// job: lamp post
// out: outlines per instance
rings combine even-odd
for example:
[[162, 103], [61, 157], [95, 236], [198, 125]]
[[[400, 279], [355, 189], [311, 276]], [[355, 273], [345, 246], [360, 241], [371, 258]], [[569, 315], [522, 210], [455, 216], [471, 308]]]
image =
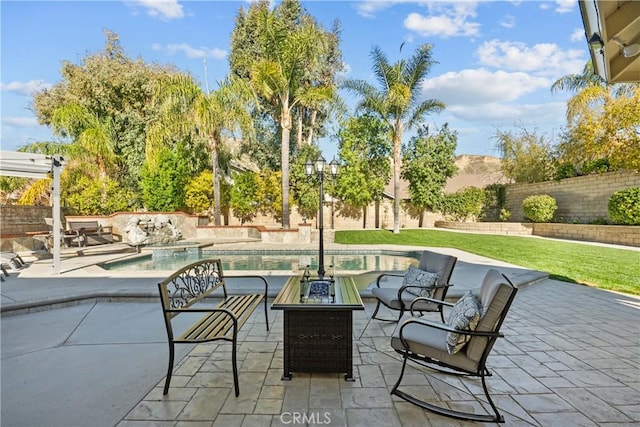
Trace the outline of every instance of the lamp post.
[[[305, 164], [305, 171], [308, 177], [313, 176], [314, 168], [320, 183], [319, 190], [319, 214], [318, 218], [319, 238], [319, 261], [318, 276], [321, 281], [325, 275], [324, 260], [323, 223], [323, 206], [324, 192], [323, 187], [325, 167], [326, 167], [326, 162], [322, 155], [320, 154], [313, 165], [309, 159]], [[329, 163], [329, 164], [331, 174], [334, 179], [338, 173], [339, 164], [335, 158]]]

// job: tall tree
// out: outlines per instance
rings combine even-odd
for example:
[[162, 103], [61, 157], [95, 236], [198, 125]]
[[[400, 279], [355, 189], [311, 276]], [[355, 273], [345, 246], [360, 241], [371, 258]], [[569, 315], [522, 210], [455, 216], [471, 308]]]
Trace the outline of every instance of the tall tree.
[[432, 113], [441, 111], [445, 107], [442, 102], [434, 99], [428, 99], [420, 101], [422, 83], [426, 77], [431, 67], [435, 62], [431, 56], [432, 44], [423, 44], [417, 48], [416, 52], [407, 60], [400, 59], [395, 64], [391, 64], [379, 47], [374, 47], [371, 53], [372, 63], [372, 70], [380, 88], [378, 89], [367, 81], [361, 80], [347, 80], [344, 84], [345, 88], [362, 97], [357, 108], [374, 113], [386, 122], [390, 130], [393, 154], [394, 210], [394, 219], [393, 232], [397, 234], [400, 230], [400, 182], [402, 138], [405, 130], [411, 129], [421, 123], [425, 116]]
[[550, 143], [546, 140], [544, 136], [540, 135], [535, 131], [529, 131], [525, 129], [521, 129], [518, 133], [507, 131], [497, 131], [495, 135], [498, 149], [501, 154], [501, 169], [505, 176], [515, 182], [523, 182], [528, 183], [541, 182], [549, 180], [554, 176], [554, 160], [553, 151]]
[[210, 93], [204, 93], [191, 77], [183, 74], [178, 74], [169, 77], [158, 85], [155, 100], [161, 107], [160, 120], [152, 124], [147, 135], [147, 160], [152, 166], [155, 162], [155, 155], [175, 138], [200, 137], [205, 139], [210, 150], [214, 197], [213, 217], [215, 225], [221, 225], [220, 153], [224, 135], [230, 136], [239, 129], [246, 138], [252, 138], [252, 121], [246, 106], [250, 99], [250, 92], [240, 80], [230, 78], [220, 83], [219, 89]]
[[437, 133], [431, 134], [427, 125], [418, 127], [416, 136], [412, 137], [403, 148], [403, 163], [401, 177], [409, 182], [409, 190], [412, 205], [420, 210], [419, 224], [421, 228], [423, 224], [424, 209], [436, 209], [442, 199], [447, 179], [453, 176], [457, 170], [455, 163], [455, 152], [457, 145], [457, 133], [450, 130], [447, 123]]
[[391, 152], [391, 144], [388, 137], [389, 130], [387, 125], [379, 117], [368, 115], [350, 118], [343, 126], [339, 134], [339, 155], [343, 163], [336, 185], [336, 193], [345, 203], [362, 210], [363, 228], [366, 228], [367, 216], [366, 217], [367, 208], [372, 201], [379, 202], [382, 197], [385, 185], [390, 181], [391, 175], [389, 156]]
[[66, 108], [65, 115], [73, 112], [72, 108], [83, 116], [92, 115], [96, 120], [82, 120], [80, 116], [75, 120], [66, 122], [74, 125], [65, 129], [72, 143], [75, 136], [82, 134], [86, 127], [97, 129], [95, 122], [109, 126], [111, 134], [111, 145], [103, 148], [110, 150], [117, 160], [109, 171], [109, 175], [131, 190], [137, 190], [140, 169], [144, 161], [146, 124], [155, 119], [155, 112], [151, 102], [153, 82], [166, 75], [175, 73], [175, 69], [146, 63], [141, 59], [131, 60], [125, 52], [116, 33], [105, 29], [105, 46], [103, 50], [85, 56], [77, 63], [63, 60], [61, 68], [61, 80], [52, 87], [34, 94], [32, 107], [41, 124], [54, 126], [54, 113]]
[[329, 34], [309, 15], [304, 13], [298, 0], [285, 0], [274, 9], [270, 10], [267, 2], [259, 2], [251, 6], [248, 12], [241, 10], [236, 20], [236, 27], [232, 35], [232, 52], [230, 59], [233, 74], [246, 78], [251, 84], [255, 92], [271, 108], [266, 110], [273, 114], [273, 119], [279, 124], [281, 138], [280, 151], [282, 178], [282, 228], [290, 228], [289, 188], [291, 143], [290, 136], [293, 126], [294, 114], [298, 107], [317, 106], [320, 102], [334, 99], [333, 71], [329, 78], [319, 79], [318, 71], [326, 67], [326, 58], [331, 46], [337, 39]]

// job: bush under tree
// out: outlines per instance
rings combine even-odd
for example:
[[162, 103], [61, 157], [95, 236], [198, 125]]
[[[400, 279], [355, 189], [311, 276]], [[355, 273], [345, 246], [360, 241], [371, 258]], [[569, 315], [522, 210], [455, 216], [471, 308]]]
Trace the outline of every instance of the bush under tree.
[[486, 201], [486, 192], [482, 189], [475, 187], [466, 187], [454, 193], [446, 195], [442, 200], [440, 210], [446, 216], [458, 221], [465, 221], [469, 219], [476, 221], [482, 219], [483, 208]]

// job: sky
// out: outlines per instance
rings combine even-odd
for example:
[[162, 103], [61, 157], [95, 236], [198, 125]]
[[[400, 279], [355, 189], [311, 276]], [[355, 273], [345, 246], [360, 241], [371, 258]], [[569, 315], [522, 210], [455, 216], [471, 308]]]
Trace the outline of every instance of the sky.
[[[371, 50], [378, 45], [391, 63], [410, 57], [423, 42], [432, 44], [433, 65], [421, 89], [421, 99], [437, 99], [445, 103], [446, 110], [425, 119], [432, 130], [447, 124], [458, 134], [457, 154], [499, 155], [495, 137], [497, 132], [533, 131], [555, 142], [565, 126], [565, 109], [570, 93], [551, 93], [550, 88], [554, 81], [566, 75], [580, 72], [590, 57], [577, 0], [541, 1], [462, 1], [446, 2], [398, 0], [323, 1], [302, 1], [304, 8], [328, 30], [337, 19], [342, 27], [341, 47], [345, 69], [340, 78], [367, 80], [376, 86], [372, 73]], [[3, 150], [14, 150], [28, 143], [60, 139], [39, 123], [30, 108], [33, 92], [61, 82], [60, 68], [63, 61], [78, 63], [86, 56], [105, 49], [105, 28], [118, 34], [121, 45], [130, 58], [141, 58], [147, 63], [170, 64], [193, 75], [205, 89], [214, 90], [227, 73], [230, 37], [239, 8], [251, 6], [249, 1], [114, 0], [108, 1], [0, 1], [1, 65], [0, 69], [1, 127], [0, 144]], [[326, 159], [333, 157], [337, 151], [335, 138], [328, 137], [318, 142]], [[356, 101], [352, 94], [340, 92], [352, 108]], [[408, 131], [405, 141], [413, 134]]]

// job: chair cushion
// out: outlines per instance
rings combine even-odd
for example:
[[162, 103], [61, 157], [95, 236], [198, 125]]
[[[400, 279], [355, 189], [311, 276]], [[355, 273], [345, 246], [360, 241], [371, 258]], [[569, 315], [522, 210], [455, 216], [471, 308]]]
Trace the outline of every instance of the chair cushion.
[[403, 335], [406, 341], [407, 347], [405, 346], [400, 338], [400, 330], [404, 322], [415, 317], [408, 315], [404, 315], [399, 321], [395, 330], [392, 335], [391, 344], [392, 348], [399, 351], [408, 350], [416, 354], [428, 357], [449, 364], [458, 368], [472, 372], [476, 371], [478, 367], [478, 363], [468, 358], [465, 352], [459, 352], [455, 354], [449, 354], [447, 348], [446, 339], [447, 331], [423, 325], [418, 323], [413, 323], [408, 325], [403, 330]]
[[[456, 303], [453, 307], [447, 320], [446, 324], [459, 330], [469, 330], [474, 331], [480, 319], [480, 306], [478, 301], [472, 291], [467, 291]], [[453, 332], [449, 332], [446, 339], [448, 353], [453, 354], [459, 352], [466, 344], [470, 340], [471, 336]]]
[[413, 286], [418, 286], [421, 288], [409, 288], [405, 290], [407, 292], [420, 297], [432, 297], [433, 291], [433, 286], [435, 285], [438, 278], [438, 274], [423, 270], [413, 266], [409, 266], [408, 270], [403, 279], [402, 286], [408, 285]]
[[[403, 307], [408, 310], [416, 296], [404, 292], [402, 297], [403, 305], [398, 298], [398, 288], [385, 288], [387, 287], [380, 288], [374, 287], [371, 291], [373, 295], [389, 308], [399, 310]], [[419, 311], [434, 311], [438, 310], [438, 305], [431, 302], [422, 302], [416, 305], [415, 309]]]

